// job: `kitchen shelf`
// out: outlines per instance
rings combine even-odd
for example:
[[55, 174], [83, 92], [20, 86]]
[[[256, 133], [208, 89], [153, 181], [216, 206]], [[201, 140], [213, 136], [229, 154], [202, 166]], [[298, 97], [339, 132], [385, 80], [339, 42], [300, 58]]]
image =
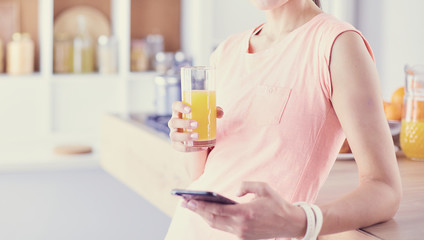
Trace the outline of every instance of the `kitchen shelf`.
[[133, 72], [129, 73], [128, 78], [129, 81], [142, 81], [153, 80], [156, 75], [157, 77], [158, 73], [153, 71], [152, 71], [149, 71], [145, 72]]
[[107, 81], [118, 81], [122, 80], [121, 75], [117, 74], [105, 74], [92, 73], [88, 74], [55, 74], [50, 78], [53, 84], [54, 83], [69, 82], [73, 82], [81, 84], [83, 84], [86, 82], [95, 81], [101, 83]]
[[[73, 131], [75, 133], [89, 131], [94, 134], [99, 134], [94, 126], [98, 118], [102, 113], [113, 112], [126, 115], [133, 111], [151, 111], [154, 106], [154, 87], [153, 80], [157, 73], [152, 71], [146, 72], [130, 72], [130, 44], [132, 38], [143, 38], [149, 34], [160, 34], [164, 35], [166, 51], [175, 51], [181, 49], [180, 44], [181, 35], [180, 22], [181, 0], [174, 0], [170, 3], [166, 0], [55, 0], [38, 0], [20, 5], [28, 15], [23, 22], [26, 31], [34, 32], [33, 37], [40, 55], [36, 60], [36, 73], [29, 75], [16, 76], [0, 73], [1, 99], [0, 107], [6, 110], [0, 111], [0, 118], [4, 127], [0, 129], [0, 141], [9, 139], [15, 136], [23, 137], [28, 136], [49, 136]], [[93, 7], [102, 12], [109, 21], [111, 28], [111, 35], [118, 39], [118, 72], [114, 74], [101, 74], [96, 72], [88, 74], [53, 74], [54, 19], [67, 9], [81, 5]], [[84, 115], [88, 120], [83, 122], [79, 115]], [[12, 2], [16, 0], [4, 0]]]
[[3, 74], [0, 74], [0, 82], [8, 82], [25, 81], [30, 81], [43, 79], [40, 73], [35, 73], [28, 75], [10, 75], [5, 73], [1, 73]]

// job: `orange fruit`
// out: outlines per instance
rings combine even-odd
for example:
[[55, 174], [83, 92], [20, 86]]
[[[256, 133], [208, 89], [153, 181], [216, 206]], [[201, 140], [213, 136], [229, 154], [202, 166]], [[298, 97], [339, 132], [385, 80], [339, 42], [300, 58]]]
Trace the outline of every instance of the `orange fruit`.
[[386, 106], [390, 105], [391, 103], [383, 100], [383, 107], [386, 108]]
[[350, 147], [346, 138], [345, 139], [341, 148], [339, 152], [340, 153], [351, 153], [351, 151]]
[[403, 105], [405, 92], [405, 88], [404, 87], [400, 87], [394, 91], [391, 97], [391, 103], [402, 105]]
[[386, 117], [387, 120], [393, 120], [400, 121], [402, 117], [402, 105], [396, 103], [392, 103], [384, 102], [384, 110]]

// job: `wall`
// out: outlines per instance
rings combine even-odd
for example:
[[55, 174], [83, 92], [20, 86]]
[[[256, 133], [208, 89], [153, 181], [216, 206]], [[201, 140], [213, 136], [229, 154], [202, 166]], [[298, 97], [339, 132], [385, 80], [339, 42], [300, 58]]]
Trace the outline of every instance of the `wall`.
[[388, 96], [398, 87], [404, 84], [404, 74], [403, 69], [405, 64], [424, 64], [424, 33], [423, 29], [424, 17], [424, 1], [420, 0], [406, 0], [402, 1], [387, 1], [384, 6], [382, 30], [381, 42], [383, 51], [381, 56], [382, 60], [383, 68], [379, 69], [383, 81], [387, 82], [383, 89], [384, 93]]
[[246, 31], [261, 24], [265, 22], [265, 14], [257, 9], [251, 4], [249, 0], [234, 0], [230, 1], [226, 0], [215, 0], [214, 5], [212, 10], [213, 12], [213, 42], [215, 46], [220, 42], [224, 40], [230, 35], [236, 33]]

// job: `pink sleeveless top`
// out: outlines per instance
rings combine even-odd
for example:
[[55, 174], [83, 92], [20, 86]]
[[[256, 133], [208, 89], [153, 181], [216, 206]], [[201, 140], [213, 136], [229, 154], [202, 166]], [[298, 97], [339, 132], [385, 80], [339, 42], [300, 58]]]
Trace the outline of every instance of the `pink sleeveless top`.
[[[239, 199], [235, 195], [243, 181], [257, 181], [266, 182], [289, 202], [305, 201], [314, 202], [320, 188], [326, 179], [344, 140], [344, 134], [332, 105], [332, 87], [329, 66], [332, 47], [335, 40], [342, 32], [353, 31], [362, 36], [354, 27], [327, 14], [323, 13], [316, 16], [308, 22], [296, 29], [280, 42], [261, 52], [248, 54], [250, 36], [259, 28], [232, 36], [219, 45], [211, 58], [211, 64], [216, 67], [217, 87], [217, 105], [224, 109], [224, 117], [218, 121], [216, 146], [208, 157], [203, 175], [190, 185], [190, 189], [214, 191], [240, 202], [250, 201], [251, 195]], [[237, 239], [234, 235], [210, 228], [199, 215], [178, 206], [166, 238], [168, 240], [228, 240]], [[364, 39], [364, 43], [373, 56], [368, 44]]]

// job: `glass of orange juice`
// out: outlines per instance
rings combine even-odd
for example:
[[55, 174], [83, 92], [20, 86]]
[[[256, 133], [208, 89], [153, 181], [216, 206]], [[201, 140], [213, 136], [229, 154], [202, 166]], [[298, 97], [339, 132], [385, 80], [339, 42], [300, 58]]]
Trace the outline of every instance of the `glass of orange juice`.
[[424, 160], [424, 65], [417, 65], [415, 66], [405, 66], [405, 73], [406, 77], [405, 86], [405, 94], [403, 108], [403, 112], [400, 137], [400, 142], [402, 150], [407, 157], [414, 160]]
[[210, 147], [215, 145], [216, 141], [216, 102], [215, 79], [215, 71], [212, 67], [204, 66], [194, 66], [192, 67], [185, 67], [181, 68], [181, 81], [182, 101], [191, 107], [191, 112], [187, 114], [183, 114], [183, 119], [189, 119], [197, 121], [198, 125], [197, 129], [184, 129], [184, 132], [195, 132], [199, 134], [198, 140], [193, 141], [193, 146], [200, 147]]

